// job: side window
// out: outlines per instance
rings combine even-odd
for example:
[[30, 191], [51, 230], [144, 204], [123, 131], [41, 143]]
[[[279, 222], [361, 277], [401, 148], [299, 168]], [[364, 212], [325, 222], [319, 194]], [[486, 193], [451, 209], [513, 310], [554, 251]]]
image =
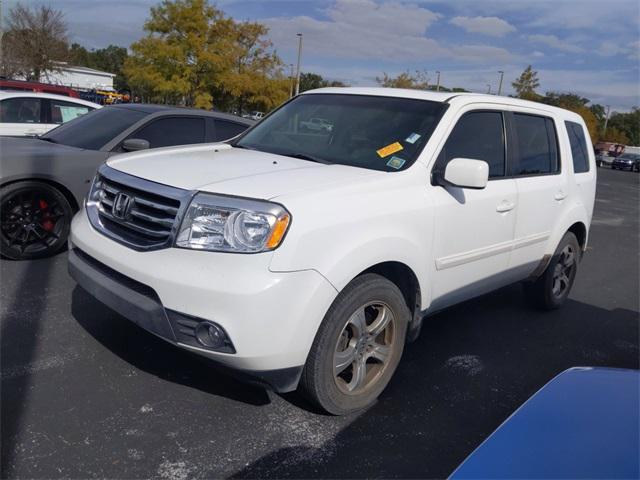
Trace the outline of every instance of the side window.
[[215, 141], [219, 141], [226, 140], [232, 138], [241, 133], [249, 127], [242, 124], [237, 123], [228, 121], [215, 120]]
[[574, 168], [574, 173], [583, 173], [589, 171], [589, 163], [588, 148], [584, 130], [580, 124], [573, 122], [565, 121], [565, 123], [570, 143]]
[[0, 102], [0, 123], [41, 123], [41, 100], [37, 98], [10, 98]]
[[198, 118], [178, 116], [175, 117], [163, 118], [153, 121], [127, 137], [130, 138], [143, 139], [148, 141], [151, 148], [199, 143], [203, 143], [205, 139], [205, 122], [203, 118]]
[[505, 153], [503, 120], [501, 112], [486, 111], [468, 112], [461, 117], [448, 138], [438, 159], [436, 168], [442, 172], [450, 160], [461, 157], [486, 161], [489, 165], [489, 178], [497, 178], [505, 175]]
[[555, 173], [559, 171], [559, 166], [557, 146], [557, 136], [553, 120], [546, 117], [516, 113], [513, 116], [516, 136], [517, 160], [514, 166], [513, 175], [530, 175]]
[[50, 100], [51, 116], [50, 123], [62, 124], [87, 113], [94, 109], [87, 106], [70, 102], [55, 100]]

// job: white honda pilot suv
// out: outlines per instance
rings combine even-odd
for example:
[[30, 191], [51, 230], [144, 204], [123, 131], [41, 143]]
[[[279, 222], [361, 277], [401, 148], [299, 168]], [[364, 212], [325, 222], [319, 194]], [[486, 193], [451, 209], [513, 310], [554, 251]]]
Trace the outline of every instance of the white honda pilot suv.
[[[335, 415], [367, 407], [380, 395], [398, 366], [405, 343], [417, 337], [424, 316], [456, 303], [520, 280], [530, 298], [542, 308], [557, 308], [566, 301], [586, 246], [596, 187], [595, 159], [585, 124], [578, 114], [541, 104], [504, 97], [373, 88], [330, 88], [306, 92], [292, 99], [240, 136], [226, 143], [160, 149], [117, 156], [99, 168], [84, 208], [73, 220], [69, 257], [69, 271], [78, 284], [110, 308], [173, 344], [209, 358], [239, 375], [281, 392], [299, 389], [318, 406]], [[311, 131], [301, 126], [315, 117], [325, 119], [333, 128]]]

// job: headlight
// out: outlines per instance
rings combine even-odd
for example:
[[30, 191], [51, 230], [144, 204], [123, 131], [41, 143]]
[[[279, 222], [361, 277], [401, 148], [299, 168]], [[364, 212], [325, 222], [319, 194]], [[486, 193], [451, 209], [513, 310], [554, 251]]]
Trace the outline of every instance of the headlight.
[[215, 251], [245, 253], [254, 253], [275, 249], [281, 242], [290, 224], [291, 216], [283, 206], [269, 202], [221, 196], [203, 193], [198, 193], [193, 199], [186, 213], [179, 230], [175, 244], [179, 247]]

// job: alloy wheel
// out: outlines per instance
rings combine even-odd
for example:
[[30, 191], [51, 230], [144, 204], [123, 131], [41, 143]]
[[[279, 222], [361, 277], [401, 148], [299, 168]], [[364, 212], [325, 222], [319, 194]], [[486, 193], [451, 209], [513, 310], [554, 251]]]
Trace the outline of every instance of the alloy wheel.
[[333, 369], [334, 379], [339, 390], [350, 395], [360, 394], [372, 388], [378, 381], [388, 365], [393, 353], [394, 337], [396, 330], [394, 314], [389, 306], [380, 302], [371, 302], [361, 307], [353, 313], [344, 326], [338, 338], [333, 357]]
[[576, 265], [576, 253], [572, 245], [566, 245], [560, 253], [558, 261], [555, 267], [552, 282], [552, 294], [557, 298], [563, 297], [570, 287]]
[[5, 244], [10, 248], [16, 250], [21, 254], [36, 254], [49, 249], [58, 241], [67, 221], [62, 207], [52, 194], [43, 190], [31, 189], [27, 190], [19, 190], [3, 198], [0, 219], [0, 231]]

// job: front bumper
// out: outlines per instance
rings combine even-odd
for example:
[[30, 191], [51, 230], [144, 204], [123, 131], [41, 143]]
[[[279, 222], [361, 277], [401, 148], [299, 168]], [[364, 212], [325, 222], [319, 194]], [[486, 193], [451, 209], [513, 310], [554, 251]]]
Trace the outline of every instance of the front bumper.
[[[320, 323], [337, 292], [325, 278], [313, 270], [290, 272], [272, 272], [268, 269], [272, 253], [248, 255], [207, 252], [170, 248], [149, 252], [137, 252], [115, 242], [95, 231], [89, 223], [85, 212], [81, 211], [73, 220], [70, 240], [69, 271], [78, 284], [103, 303], [143, 328], [180, 347], [209, 358], [244, 377], [256, 380], [278, 391], [289, 391], [296, 388], [300, 373]], [[199, 346], [176, 322], [181, 319], [194, 322], [211, 321], [222, 328], [232, 343], [234, 353], [226, 353]]]

